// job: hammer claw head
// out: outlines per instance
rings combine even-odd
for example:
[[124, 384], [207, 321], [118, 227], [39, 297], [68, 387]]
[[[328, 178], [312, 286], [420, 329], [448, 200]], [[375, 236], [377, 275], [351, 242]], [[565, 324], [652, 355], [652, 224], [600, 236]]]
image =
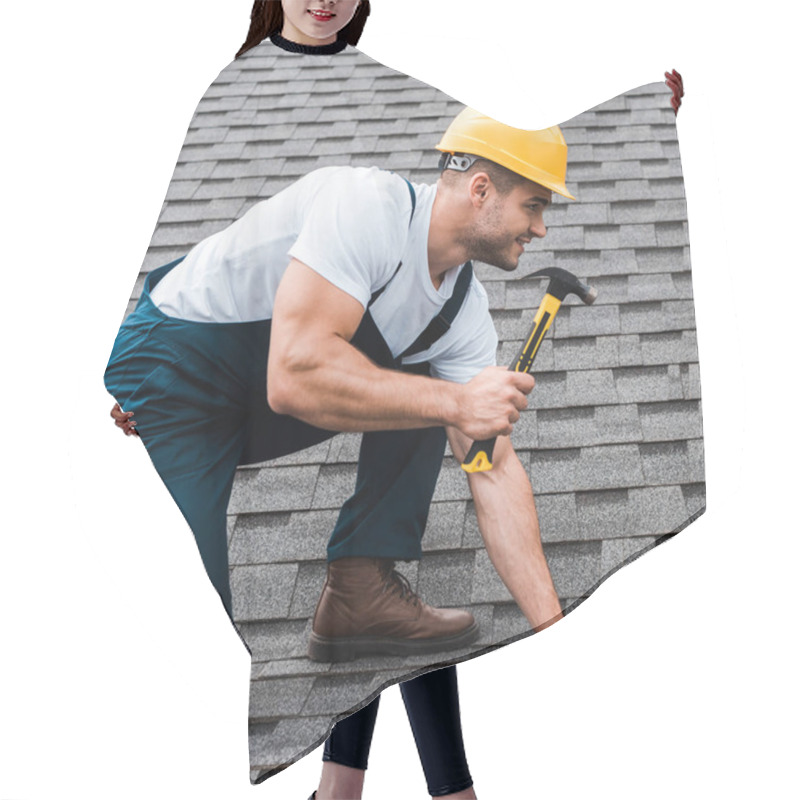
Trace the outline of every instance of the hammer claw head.
[[597, 297], [597, 290], [580, 281], [575, 275], [561, 268], [546, 268], [532, 273], [531, 277], [543, 276], [551, 278], [546, 291], [562, 301], [568, 294], [575, 294], [587, 305], [592, 304]]

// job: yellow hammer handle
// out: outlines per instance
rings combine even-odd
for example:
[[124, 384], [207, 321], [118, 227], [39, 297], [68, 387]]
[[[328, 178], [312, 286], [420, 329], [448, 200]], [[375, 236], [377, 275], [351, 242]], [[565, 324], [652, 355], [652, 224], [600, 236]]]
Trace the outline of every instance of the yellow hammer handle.
[[[543, 339], [561, 305], [561, 300], [547, 293], [543, 299], [536, 314], [529, 336], [509, 369], [516, 372], [530, 372], [534, 360]], [[472, 442], [473, 443], [462, 465], [462, 469], [469, 473], [485, 472], [491, 470], [493, 465], [492, 461], [495, 439]]]
[[537, 312], [528, 338], [521, 349], [510, 369], [517, 372], [530, 372], [534, 360], [543, 339], [561, 305], [561, 301], [552, 295], [546, 293]]

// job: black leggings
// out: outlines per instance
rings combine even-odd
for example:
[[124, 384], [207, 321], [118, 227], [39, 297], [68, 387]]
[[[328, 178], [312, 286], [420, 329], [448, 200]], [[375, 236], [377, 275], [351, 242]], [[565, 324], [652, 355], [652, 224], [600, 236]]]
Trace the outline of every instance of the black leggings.
[[[430, 795], [434, 797], [461, 791], [473, 785], [466, 759], [461, 728], [456, 670], [454, 666], [423, 674], [412, 680], [399, 684], [425, 776]], [[380, 696], [356, 713], [336, 724], [324, 747], [323, 760], [362, 770], [366, 770]]]

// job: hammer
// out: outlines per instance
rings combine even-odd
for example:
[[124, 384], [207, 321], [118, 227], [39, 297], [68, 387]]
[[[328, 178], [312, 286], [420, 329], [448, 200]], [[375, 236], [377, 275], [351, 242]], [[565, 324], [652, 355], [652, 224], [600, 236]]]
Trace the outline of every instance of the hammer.
[[[544, 276], [551, 278], [549, 284], [535, 317], [529, 336], [508, 370], [519, 372], [530, 372], [536, 355], [543, 339], [563, 301], [568, 294], [575, 294], [587, 305], [593, 304], [597, 296], [597, 291], [579, 280], [575, 275], [561, 268], [546, 268], [534, 273], [529, 277]], [[492, 469], [492, 456], [496, 438], [473, 442], [464, 462], [461, 466], [468, 473], [484, 472]]]

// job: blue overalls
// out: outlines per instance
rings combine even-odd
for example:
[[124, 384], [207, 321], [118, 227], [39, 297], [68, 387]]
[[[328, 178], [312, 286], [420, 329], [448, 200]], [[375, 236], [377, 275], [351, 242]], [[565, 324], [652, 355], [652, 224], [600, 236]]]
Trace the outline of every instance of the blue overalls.
[[[230, 323], [194, 322], [167, 316], [156, 307], [149, 295], [158, 283], [182, 258], [149, 273], [139, 303], [120, 328], [105, 375], [105, 386], [124, 410], [134, 412], [139, 433], [158, 472], [192, 529], [205, 567], [229, 615], [233, 616], [228, 562], [226, 517], [236, 466], [267, 461], [308, 447], [334, 436], [336, 432], [317, 428], [293, 417], [274, 413], [268, 405], [266, 373], [272, 320]], [[361, 444], [355, 492], [343, 506], [329, 542], [328, 560], [358, 556], [412, 561], [421, 558], [421, 541], [444, 452], [446, 434], [441, 426], [421, 429], [364, 433]], [[449, 327], [463, 303], [473, 272], [469, 263], [460, 273], [452, 296], [414, 343], [395, 359], [367, 309], [351, 343], [381, 367], [428, 373], [428, 364], [402, 366], [402, 357], [427, 350]], [[371, 305], [383, 289], [372, 295]]]

